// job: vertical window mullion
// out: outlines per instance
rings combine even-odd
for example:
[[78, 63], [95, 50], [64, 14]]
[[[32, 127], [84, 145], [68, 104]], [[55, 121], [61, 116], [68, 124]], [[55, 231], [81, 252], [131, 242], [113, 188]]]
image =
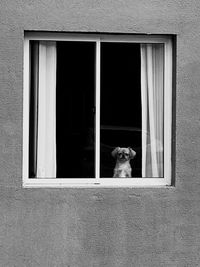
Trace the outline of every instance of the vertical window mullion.
[[95, 102], [96, 106], [95, 121], [95, 173], [96, 183], [100, 183], [100, 39], [96, 41], [96, 84], [95, 89], [96, 87]]

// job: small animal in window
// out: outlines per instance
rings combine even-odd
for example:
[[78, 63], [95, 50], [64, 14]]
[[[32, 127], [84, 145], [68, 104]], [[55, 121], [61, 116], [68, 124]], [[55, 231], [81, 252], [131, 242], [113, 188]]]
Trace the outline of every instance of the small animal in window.
[[116, 178], [131, 178], [132, 176], [132, 169], [130, 164], [130, 160], [134, 158], [136, 154], [136, 153], [132, 148], [128, 147], [129, 148], [123, 148], [117, 147], [112, 151], [112, 155], [116, 160], [116, 165], [115, 165], [113, 177]]

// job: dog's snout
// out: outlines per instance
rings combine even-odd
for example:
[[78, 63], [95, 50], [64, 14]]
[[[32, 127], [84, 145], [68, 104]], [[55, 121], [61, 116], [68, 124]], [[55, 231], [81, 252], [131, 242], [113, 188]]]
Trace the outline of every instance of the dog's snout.
[[122, 152], [118, 154], [121, 159], [126, 159], [129, 155], [129, 154], [125, 152]]

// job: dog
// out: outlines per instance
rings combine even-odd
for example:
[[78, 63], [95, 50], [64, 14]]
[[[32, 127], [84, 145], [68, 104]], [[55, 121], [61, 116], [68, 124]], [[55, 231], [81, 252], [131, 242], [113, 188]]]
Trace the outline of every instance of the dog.
[[132, 176], [132, 169], [130, 164], [130, 160], [134, 158], [136, 155], [136, 153], [131, 147], [125, 148], [116, 147], [111, 153], [114, 158], [116, 158], [116, 165], [115, 165], [113, 177], [116, 178], [131, 178]]

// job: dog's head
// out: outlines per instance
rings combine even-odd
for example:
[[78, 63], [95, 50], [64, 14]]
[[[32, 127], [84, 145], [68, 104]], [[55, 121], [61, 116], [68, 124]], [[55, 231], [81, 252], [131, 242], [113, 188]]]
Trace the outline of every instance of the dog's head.
[[112, 156], [120, 161], [124, 162], [134, 158], [136, 154], [136, 153], [133, 149], [129, 148], [131, 147], [125, 148], [116, 147], [112, 152]]

